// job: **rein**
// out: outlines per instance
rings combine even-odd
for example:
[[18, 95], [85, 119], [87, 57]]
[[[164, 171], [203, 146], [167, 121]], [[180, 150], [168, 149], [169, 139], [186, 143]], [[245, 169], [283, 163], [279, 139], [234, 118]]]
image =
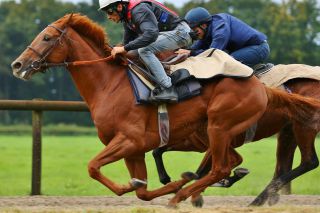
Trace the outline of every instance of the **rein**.
[[65, 66], [63, 67], [75, 66], [88, 65], [96, 63], [105, 61], [109, 61], [113, 59], [112, 55], [107, 57], [94, 60], [82, 61], [67, 62], [59, 63], [43, 63], [45, 64], [41, 65], [41, 68], [47, 68], [52, 67]]
[[[46, 62], [46, 58], [51, 54], [55, 47], [59, 44], [61, 44], [63, 36], [66, 35], [67, 31], [67, 26], [63, 31], [59, 28], [52, 25], [48, 25], [48, 27], [51, 27], [55, 29], [61, 33], [60, 35], [50, 47], [46, 49], [43, 53], [39, 53], [36, 49], [31, 46], [26, 47], [31, 50], [37, 55], [38, 55], [40, 59], [36, 61], [32, 61], [31, 68], [35, 70], [38, 70], [42, 68], [46, 68], [64, 66], [62, 67], [75, 66], [88, 65], [100, 62], [113, 60], [112, 59], [114, 57], [110, 56], [103, 58], [93, 60], [83, 61], [66, 62], [60, 63], [48, 63]], [[110, 45], [108, 46], [112, 48]]]
[[[39, 53], [36, 49], [31, 46], [28, 46], [28, 48], [38, 55], [40, 59], [32, 62], [30, 66], [32, 70], [36, 70], [45, 69], [52, 67], [62, 67], [77, 66], [88, 65], [100, 62], [109, 61], [113, 60], [113, 59], [112, 55], [108, 56], [108, 57], [96, 59], [94, 60], [78, 61], [57, 63], [47, 63], [46, 60], [48, 56], [52, 53], [57, 45], [62, 44], [62, 38], [66, 35], [68, 27], [66, 27], [63, 30], [57, 27], [52, 25], [48, 25], [48, 27], [51, 27], [55, 29], [61, 33], [59, 37], [55, 40], [53, 44], [43, 51], [43, 53]], [[148, 72], [146, 71], [142, 68], [129, 59], [125, 57], [120, 55], [120, 59], [129, 64], [133, 64], [134, 66], [138, 68], [136, 71], [143, 75], [149, 77], [147, 78], [151, 80], [156, 83], [160, 84], [156, 78]], [[111, 49], [113, 48], [111, 45], [107, 44]], [[69, 21], [71, 18], [70, 16]], [[46, 71], [41, 71], [44, 72]]]

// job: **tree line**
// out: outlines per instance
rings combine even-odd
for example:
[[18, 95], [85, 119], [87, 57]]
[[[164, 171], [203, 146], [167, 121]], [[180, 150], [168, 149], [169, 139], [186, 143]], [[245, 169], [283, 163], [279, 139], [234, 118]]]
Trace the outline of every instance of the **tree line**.
[[[112, 44], [116, 44], [122, 41], [122, 26], [107, 21], [105, 14], [97, 11], [98, 5], [98, 0], [93, 0], [89, 3], [68, 3], [55, 0], [23, 0], [19, 1], [5, 1], [0, 3], [0, 99], [29, 100], [35, 98], [41, 98], [47, 100], [82, 100], [75, 88], [69, 75], [62, 69], [55, 68], [50, 70], [44, 75], [35, 75], [31, 81], [24, 82], [13, 77], [10, 64], [27, 46], [39, 32], [49, 24], [68, 13], [74, 12], [86, 15], [103, 26], [106, 30]], [[271, 48], [271, 55], [268, 61], [277, 64], [300, 63], [312, 65], [317, 65], [320, 54], [320, 10], [316, 0], [288, 0], [278, 3], [271, 0], [193, 0], [188, 2], [180, 8], [175, 8], [173, 4], [165, 4], [170, 8], [174, 9], [183, 17], [187, 11], [195, 7], [200, 6], [207, 8], [212, 14], [224, 12], [229, 13], [241, 19], [250, 25], [266, 34]], [[85, 113], [69, 113], [58, 112], [45, 114], [45, 124], [58, 123], [74, 123], [82, 125], [91, 125], [90, 116]], [[0, 124], [30, 123], [31, 117], [29, 112], [0, 111]]]

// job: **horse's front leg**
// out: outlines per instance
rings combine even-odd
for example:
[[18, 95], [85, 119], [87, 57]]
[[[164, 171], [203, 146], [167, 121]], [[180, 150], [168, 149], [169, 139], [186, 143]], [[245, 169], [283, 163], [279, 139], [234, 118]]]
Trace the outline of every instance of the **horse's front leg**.
[[231, 142], [231, 138], [229, 136], [227, 132], [221, 132], [221, 134], [216, 132], [215, 130], [215, 134], [212, 134], [212, 141], [218, 141], [212, 148], [210, 146], [210, 151], [212, 155], [211, 169], [209, 173], [195, 182], [188, 186], [178, 191], [175, 196], [171, 199], [169, 203], [169, 207], [177, 207], [177, 204], [183, 200], [187, 199], [190, 195], [198, 195], [202, 192], [209, 186], [228, 176], [231, 172], [232, 167], [229, 164], [230, 159], [229, 158], [229, 147]]
[[128, 192], [134, 191], [138, 185], [134, 184], [120, 185], [115, 183], [109, 179], [101, 173], [100, 168], [105, 165], [119, 160], [128, 156], [135, 152], [137, 150], [136, 146], [133, 141], [129, 139], [122, 133], [118, 133], [102, 151], [93, 159], [89, 162], [88, 167], [88, 171], [90, 176], [94, 179], [98, 181], [107, 187], [116, 194], [120, 196]]
[[[147, 189], [147, 185], [145, 185], [136, 189], [136, 193], [137, 197], [143, 200], [148, 201], [160, 196], [162, 196], [170, 193], [174, 193], [178, 191], [184, 185], [197, 177], [195, 174], [186, 172], [182, 175], [182, 179], [180, 180], [171, 182], [160, 188], [155, 190], [149, 191]], [[147, 180], [147, 171], [145, 162], [144, 155], [141, 155], [132, 157], [128, 158], [125, 158], [125, 160], [126, 164], [131, 176], [133, 179], [132, 184], [135, 185], [135, 180], [137, 180], [139, 185], [140, 180]]]

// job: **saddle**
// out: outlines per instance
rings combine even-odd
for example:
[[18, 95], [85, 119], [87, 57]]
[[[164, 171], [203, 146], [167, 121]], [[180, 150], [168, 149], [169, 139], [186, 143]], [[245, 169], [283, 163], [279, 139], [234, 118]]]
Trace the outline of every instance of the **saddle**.
[[[151, 92], [157, 85], [156, 81], [152, 74], [142, 62], [138, 60], [138, 56], [137, 51], [130, 51], [127, 56], [133, 63], [129, 64], [129, 68], [127, 73], [131, 84], [133, 89], [137, 104], [155, 103], [149, 99]], [[168, 74], [170, 65], [180, 63], [188, 57], [187, 55], [173, 55], [161, 62], [170, 78], [171, 78], [172, 84], [175, 88], [177, 92], [179, 102], [189, 99], [200, 94], [201, 89], [201, 85], [197, 79], [194, 76], [190, 75], [189, 71], [185, 69], [178, 70], [171, 74]], [[158, 101], [157, 104], [161, 104]]]
[[[166, 60], [162, 62], [167, 73], [170, 76], [178, 94], [178, 101], [185, 100], [200, 94], [201, 85], [199, 81], [206, 82], [211, 79], [218, 77], [241, 78], [250, 78], [253, 74], [253, 69], [236, 60], [222, 50], [214, 49], [209, 49], [195, 57], [187, 57], [187, 55], [180, 55], [176, 57], [172, 56]], [[128, 72], [130, 80], [134, 89], [137, 101], [138, 102], [149, 103], [149, 95], [146, 100], [145, 96], [150, 94], [150, 91], [154, 89], [157, 81], [149, 71], [143, 64], [142, 62], [137, 61], [138, 55], [137, 51], [130, 56], [137, 62], [129, 64], [130, 69]], [[144, 95], [140, 95], [140, 88], [145, 86], [144, 90], [150, 90], [142, 92]], [[141, 77], [143, 83], [136, 83], [139, 81], [139, 77]]]

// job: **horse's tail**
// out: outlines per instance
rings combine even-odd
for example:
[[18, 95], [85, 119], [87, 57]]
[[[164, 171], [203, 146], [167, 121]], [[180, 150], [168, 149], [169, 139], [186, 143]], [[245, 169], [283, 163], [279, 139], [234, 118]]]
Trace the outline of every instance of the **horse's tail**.
[[270, 107], [284, 113], [291, 119], [301, 123], [315, 130], [320, 131], [320, 101], [316, 99], [302, 96], [298, 94], [290, 94], [285, 92], [278, 89], [274, 89], [265, 87], [267, 93], [268, 99], [268, 107]]

